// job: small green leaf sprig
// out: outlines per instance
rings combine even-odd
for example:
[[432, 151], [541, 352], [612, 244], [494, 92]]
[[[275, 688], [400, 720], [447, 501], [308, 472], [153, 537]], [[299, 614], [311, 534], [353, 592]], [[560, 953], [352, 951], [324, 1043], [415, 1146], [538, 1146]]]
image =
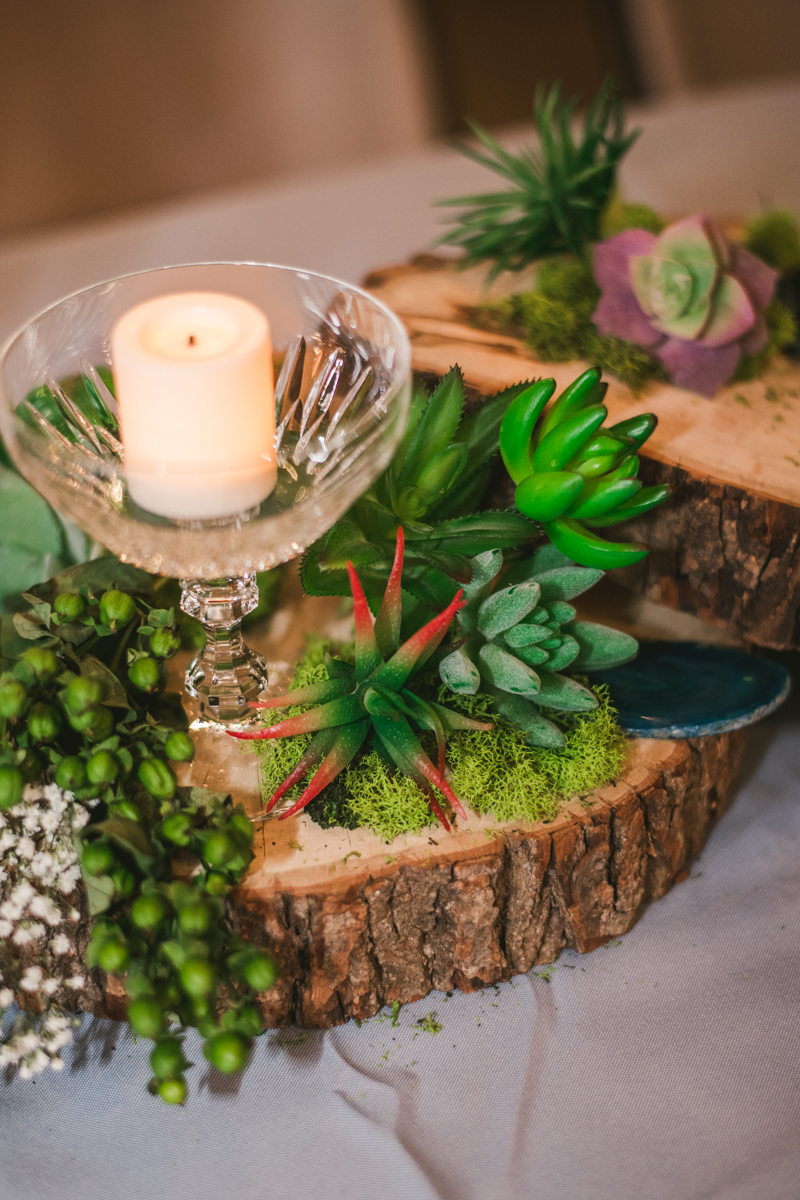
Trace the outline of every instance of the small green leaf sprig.
[[451, 691], [460, 694], [487, 693], [493, 697], [495, 710], [522, 729], [529, 744], [557, 750], [563, 748], [566, 739], [557, 725], [540, 711], [585, 712], [597, 708], [598, 699], [586, 686], [560, 672], [569, 667], [578, 672], [615, 666], [634, 658], [638, 648], [636, 640], [625, 633], [590, 622], [578, 621], [570, 601], [594, 585], [604, 572], [574, 564], [553, 545], [546, 545], [503, 575], [503, 553], [490, 552], [474, 558], [472, 581], [464, 587], [465, 604], [456, 615], [461, 635], [452, 651], [439, 663], [440, 678]]

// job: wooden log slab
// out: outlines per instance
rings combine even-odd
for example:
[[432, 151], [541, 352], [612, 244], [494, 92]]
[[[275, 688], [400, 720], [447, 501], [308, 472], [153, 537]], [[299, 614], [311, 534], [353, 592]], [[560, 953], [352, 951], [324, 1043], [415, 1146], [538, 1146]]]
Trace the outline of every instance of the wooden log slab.
[[[651, 383], [638, 398], [612, 377], [606, 399], [611, 422], [648, 410], [659, 416], [658, 429], [644, 446], [641, 476], [647, 482], [669, 482], [675, 489], [674, 499], [639, 521], [611, 530], [609, 537], [647, 541], [654, 552], [641, 563], [614, 574], [624, 585], [654, 601], [698, 616], [755, 645], [787, 650], [800, 643], [800, 366], [780, 358], [763, 378], [726, 387], [712, 400], [663, 383]], [[530, 276], [502, 276], [487, 290], [484, 270], [458, 272], [451, 261], [423, 255], [413, 263], [372, 273], [365, 285], [403, 318], [410, 334], [415, 369], [440, 376], [458, 362], [468, 385], [484, 395], [533, 376], [554, 375], [560, 389], [585, 368], [585, 362], [541, 364], [519, 339], [470, 327], [469, 313], [478, 303], [531, 286]]]
[[256, 860], [229, 911], [233, 928], [250, 941], [273, 948], [284, 966], [283, 978], [261, 1001], [267, 1024], [326, 1028], [354, 1017], [364, 1020], [395, 1000], [403, 1004], [423, 997], [432, 989], [474, 991], [554, 960], [565, 946], [585, 953], [630, 930], [649, 903], [665, 894], [685, 873], [731, 798], [744, 746], [744, 731], [711, 738], [674, 742], [634, 741], [629, 764], [620, 779], [583, 800], [573, 799], [552, 823], [511, 822], [502, 825], [470, 813], [468, 825], [449, 834], [435, 828], [384, 845], [369, 831], [320, 830], [306, 816], [264, 825]]

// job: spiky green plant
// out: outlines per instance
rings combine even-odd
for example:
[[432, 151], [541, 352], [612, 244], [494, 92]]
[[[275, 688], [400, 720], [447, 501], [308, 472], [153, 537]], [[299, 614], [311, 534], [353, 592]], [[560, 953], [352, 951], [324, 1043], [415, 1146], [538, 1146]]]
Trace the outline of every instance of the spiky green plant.
[[[274, 792], [266, 808], [269, 812], [291, 787], [317, 768], [309, 785], [281, 819], [297, 813], [336, 778], [370, 739], [382, 757], [420, 785], [434, 813], [447, 830], [450, 824], [433, 794], [433, 787], [443, 794], [460, 817], [467, 819], [462, 805], [445, 778], [445, 732], [488, 729], [492, 726], [458, 714], [437, 703], [419, 698], [407, 683], [430, 660], [463, 602], [460, 590], [445, 610], [400, 645], [401, 595], [404, 549], [403, 530], [398, 528], [393, 566], [374, 627], [364, 591], [351, 561], [347, 565], [354, 604], [355, 638], [355, 665], [331, 657], [326, 662], [328, 678], [253, 706], [265, 710], [299, 704], [315, 706], [300, 714], [259, 731], [229, 731], [232, 736], [245, 739], [274, 739], [312, 732], [316, 734], [297, 766]], [[434, 765], [423, 750], [409, 722], [436, 735], [439, 765]]]
[[559, 673], [568, 667], [578, 671], [611, 667], [634, 658], [638, 648], [636, 640], [626, 634], [594, 623], [576, 621], [576, 610], [567, 602], [587, 590], [602, 577], [603, 571], [577, 566], [552, 545], [545, 545], [526, 561], [517, 564], [502, 580], [505, 586], [498, 588], [504, 560], [501, 551], [488, 552], [473, 559], [472, 581], [463, 588], [464, 600], [457, 617], [463, 638], [439, 664], [440, 677], [449, 689], [460, 694], [489, 693], [498, 712], [521, 728], [529, 744], [558, 750], [566, 744], [560, 728], [541, 713], [540, 709], [581, 712], [597, 708], [597, 698], [586, 686]]
[[638, 415], [601, 430], [608, 411], [602, 403], [607, 387], [596, 368], [590, 368], [561, 393], [545, 412], [545, 406], [555, 390], [555, 380], [542, 381], [527, 388], [509, 406], [501, 423], [500, 448], [507, 470], [516, 484], [515, 502], [521, 513], [541, 523], [548, 537], [565, 555], [586, 567], [611, 568], [635, 563], [649, 552], [643, 543], [615, 543], [591, 533], [590, 528], [610, 526], [647, 512], [667, 498], [671, 491], [667, 484], [645, 488], [636, 477], [640, 463], [635, 451], [648, 439], [658, 423], [654, 414]]
[[466, 396], [460, 369], [454, 368], [443, 378], [430, 396], [421, 381], [416, 381], [408, 424], [390, 466], [334, 527], [305, 553], [300, 572], [305, 592], [316, 595], [349, 595], [347, 560], [358, 569], [373, 612], [377, 612], [391, 568], [398, 526], [405, 534], [405, 555], [402, 582], [404, 590], [428, 607], [438, 609], [452, 600], [456, 583], [470, 580], [470, 558], [489, 549], [511, 549], [536, 536], [536, 528], [523, 516], [512, 511], [478, 512], [497, 453], [500, 426], [509, 403], [529, 385], [519, 384], [489, 398], [471, 414], [464, 414]]
[[585, 259], [587, 245], [601, 237], [600, 218], [613, 193], [618, 165], [638, 135], [638, 130], [625, 134], [623, 102], [608, 78], [584, 117], [582, 136], [574, 137], [570, 126], [577, 100], [565, 101], [558, 83], [548, 90], [538, 87], [534, 101], [534, 118], [541, 146], [524, 149], [518, 156], [508, 152], [477, 123], [469, 122], [485, 151], [464, 147], [463, 154], [505, 178], [511, 185], [506, 191], [459, 197], [439, 203], [464, 210], [455, 219], [456, 225], [441, 241], [464, 249], [464, 267], [491, 261], [493, 276], [504, 270], [519, 271], [538, 258], [567, 251]]

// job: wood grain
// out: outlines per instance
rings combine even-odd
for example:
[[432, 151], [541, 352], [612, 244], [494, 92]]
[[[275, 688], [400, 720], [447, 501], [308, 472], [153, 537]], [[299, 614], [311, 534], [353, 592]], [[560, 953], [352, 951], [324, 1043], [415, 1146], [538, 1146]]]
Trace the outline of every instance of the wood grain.
[[[800, 367], [781, 357], [762, 379], [724, 387], [713, 400], [661, 383], [651, 383], [639, 397], [613, 378], [606, 398], [610, 423], [649, 410], [659, 416], [658, 428], [642, 449], [642, 477], [648, 482], [671, 482], [677, 491], [673, 500], [629, 527], [617, 527], [612, 536], [624, 541], [634, 533], [655, 549], [642, 563], [617, 574], [622, 583], [648, 598], [699, 616], [752, 644], [781, 649], [800, 646], [800, 446]], [[469, 387], [485, 395], [534, 376], [553, 375], [561, 389], [587, 365], [582, 362], [551, 364], [538, 362], [522, 341], [472, 328], [467, 322], [470, 309], [483, 301], [530, 285], [530, 278], [502, 276], [487, 290], [480, 271], [457, 272], [452, 263], [426, 255], [414, 263], [373, 273], [366, 282], [370, 290], [401, 315], [410, 332], [415, 369], [437, 377], [459, 363]]]

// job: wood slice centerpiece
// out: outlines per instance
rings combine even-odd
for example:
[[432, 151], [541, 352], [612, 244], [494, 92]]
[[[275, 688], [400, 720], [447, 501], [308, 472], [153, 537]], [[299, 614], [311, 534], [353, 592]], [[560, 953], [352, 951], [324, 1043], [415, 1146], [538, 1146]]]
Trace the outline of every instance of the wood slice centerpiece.
[[[670, 483], [674, 497], [642, 518], [607, 532], [620, 540], [644, 540], [652, 552], [637, 565], [614, 572], [616, 579], [650, 600], [693, 614], [752, 644], [783, 650], [800, 643], [800, 367], [780, 358], [759, 380], [727, 386], [712, 400], [664, 383], [652, 383], [637, 397], [613, 376], [608, 378], [609, 423], [649, 410], [659, 416], [658, 428], [642, 449], [641, 477], [646, 484]], [[407, 264], [372, 273], [364, 284], [402, 318], [411, 336], [414, 368], [438, 377], [458, 363], [470, 388], [487, 395], [534, 376], [553, 375], [561, 389], [586, 367], [586, 362], [540, 363], [520, 339], [481, 330], [469, 324], [469, 312], [482, 302], [531, 287], [530, 275], [502, 275], [487, 289], [485, 268], [458, 271], [452, 261], [425, 254]]]

